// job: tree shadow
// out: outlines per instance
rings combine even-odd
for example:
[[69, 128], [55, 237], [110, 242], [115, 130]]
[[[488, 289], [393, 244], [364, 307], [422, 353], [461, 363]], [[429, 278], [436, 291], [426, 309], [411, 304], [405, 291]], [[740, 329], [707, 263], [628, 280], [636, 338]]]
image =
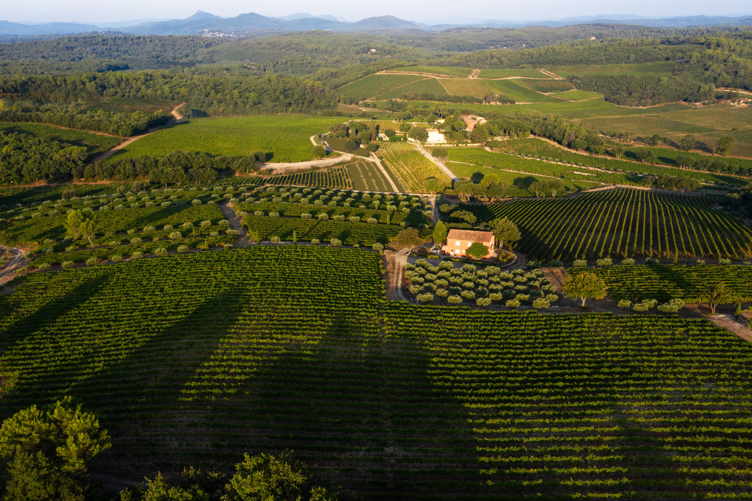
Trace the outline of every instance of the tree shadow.
[[4, 330], [0, 339], [0, 353], [4, 353], [28, 336], [52, 325], [69, 312], [77, 308], [96, 295], [109, 282], [109, 276], [104, 274], [85, 281], [69, 292], [52, 300], [39, 308], [30, 315], [19, 319]]
[[[464, 409], [447, 393], [433, 384], [429, 376], [430, 356], [415, 337], [383, 336], [363, 314], [336, 313], [331, 323], [323, 337], [314, 344], [291, 342], [239, 392], [243, 401], [229, 404], [232, 408], [240, 403], [246, 411], [244, 416], [245, 438], [224, 442], [223, 446], [239, 457], [243, 451], [273, 451], [292, 450], [323, 482], [340, 490], [345, 499], [428, 499], [454, 492], [472, 498], [480, 489], [479, 467], [473, 455], [474, 443]], [[457, 483], [457, 474], [462, 475], [463, 482]]]
[[[70, 393], [80, 397], [87, 407], [98, 414], [113, 436], [113, 448], [95, 465], [102, 473], [130, 469], [142, 477], [174, 464], [175, 447], [178, 442], [193, 440], [189, 406], [182, 393], [200, 366], [209, 360], [216, 350], [222, 337], [226, 335], [245, 307], [247, 298], [239, 291], [225, 291], [207, 299], [185, 317], [152, 337], [122, 360], [75, 386]], [[139, 421], [123, 421], [119, 414], [132, 412], [134, 406], [149, 410]], [[123, 389], [127, 389], [127, 403], [120, 400]]]
[[129, 226], [133, 228], [141, 228], [147, 225], [151, 225], [171, 216], [177, 214], [186, 209], [186, 204], [173, 204], [168, 207], [162, 208], [157, 211], [141, 217], [133, 221]]

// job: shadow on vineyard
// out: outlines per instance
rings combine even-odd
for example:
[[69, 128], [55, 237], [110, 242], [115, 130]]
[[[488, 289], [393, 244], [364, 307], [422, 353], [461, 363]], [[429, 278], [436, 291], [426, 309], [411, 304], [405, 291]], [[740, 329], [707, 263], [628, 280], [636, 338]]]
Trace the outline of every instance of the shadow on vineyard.
[[[142, 345], [130, 353], [126, 359], [97, 374], [76, 387], [72, 393], [86, 403], [87, 407], [97, 412], [112, 433], [113, 447], [102, 463], [110, 463], [109, 468], [103, 467], [103, 471], [127, 470], [129, 466], [143, 476], [157, 471], [175, 471], [190, 463], [190, 459], [175, 456], [177, 442], [199, 442], [203, 439], [194, 434], [197, 422], [206, 425], [203, 411], [193, 418], [198, 410], [181, 401], [181, 393], [201, 365], [208, 361], [217, 349], [220, 339], [225, 336], [244, 308], [248, 298], [238, 291], [225, 291], [209, 297], [181, 319], [149, 339]], [[112, 397], [127, 388], [128, 401], [149, 408], [148, 417], [136, 422], [122, 419], [123, 403]], [[152, 360], [150, 367], [144, 368]]]
[[446, 392], [433, 385], [429, 377], [429, 354], [414, 338], [385, 336], [369, 328], [363, 328], [363, 321], [338, 313], [326, 335], [311, 349], [306, 350], [291, 346], [268, 367], [251, 380], [251, 387], [242, 392], [251, 396], [252, 401], [244, 403], [249, 410], [247, 418], [255, 438], [244, 446], [264, 450], [292, 449], [296, 455], [314, 468], [320, 477], [357, 498], [420, 499], [461, 496], [472, 498], [480, 486], [479, 465], [473, 453], [474, 442], [464, 409]]
[[53, 299], [36, 310], [28, 316], [20, 318], [6, 328], [0, 339], [0, 353], [7, 351], [28, 336], [55, 324], [61, 317], [74, 310], [95, 296], [107, 283], [110, 277], [106, 275], [101, 275], [87, 280], [80, 284], [75, 286], [68, 292]]
[[168, 207], [163, 208], [155, 212], [149, 213], [135, 220], [130, 226], [134, 228], [141, 228], [147, 225], [152, 225], [162, 220], [179, 213], [187, 208], [182, 204], [173, 204]]

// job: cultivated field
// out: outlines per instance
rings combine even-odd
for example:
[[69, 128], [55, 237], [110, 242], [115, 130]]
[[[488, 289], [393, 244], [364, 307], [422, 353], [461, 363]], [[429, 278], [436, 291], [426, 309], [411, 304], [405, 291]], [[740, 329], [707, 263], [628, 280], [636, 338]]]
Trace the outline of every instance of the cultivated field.
[[272, 162], [294, 162], [312, 159], [312, 147], [309, 137], [326, 131], [333, 125], [342, 122], [343, 118], [280, 114], [281, 115], [258, 115], [250, 116], [194, 119], [187, 123], [156, 132], [133, 143], [121, 152], [111, 157], [113, 161], [142, 156], [165, 156], [175, 151], [205, 152], [226, 156], [244, 156], [259, 152], [273, 152]]
[[518, 200], [491, 205], [490, 210], [494, 217], [509, 217], [520, 227], [523, 237], [518, 248], [532, 258], [572, 260], [578, 258], [656, 256], [664, 258], [685, 257], [747, 258], [752, 256], [752, 232], [740, 222], [713, 209], [710, 203], [701, 198], [676, 195], [666, 195], [637, 190], [620, 189], [585, 194], [565, 199], [531, 200]]
[[751, 484], [748, 376], [752, 366], [750, 345], [704, 321], [665, 316], [557, 315], [488, 312], [461, 307], [427, 307], [385, 302], [379, 255], [369, 251], [313, 246], [258, 246], [250, 249], [202, 253], [27, 276], [10, 296], [0, 296], [5, 313], [0, 319], [0, 372], [3, 389], [2, 417], [32, 403], [43, 403], [71, 393], [99, 416], [112, 435], [114, 447], [95, 463], [94, 472], [135, 483], [154, 471], [175, 472], [187, 464], [226, 466], [246, 451], [291, 449], [324, 482], [341, 487], [344, 499], [614, 499], [744, 498]]
[[451, 181], [443, 171], [432, 162], [421, 155], [412, 145], [405, 143], [385, 143], [378, 153], [393, 179], [407, 191], [414, 193], [423, 193], [440, 191], [444, 187], [451, 185]]

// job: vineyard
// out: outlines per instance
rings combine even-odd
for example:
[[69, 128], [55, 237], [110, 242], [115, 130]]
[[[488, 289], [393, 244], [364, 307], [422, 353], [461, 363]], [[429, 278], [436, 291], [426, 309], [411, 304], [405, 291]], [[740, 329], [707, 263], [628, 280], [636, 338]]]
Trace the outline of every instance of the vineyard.
[[620, 189], [587, 193], [568, 198], [555, 199], [517, 200], [489, 205], [493, 217], [509, 217], [520, 227], [523, 237], [518, 246], [521, 251], [533, 258], [571, 260], [579, 258], [655, 256], [665, 258], [689, 257], [746, 258], [752, 256], [752, 232], [738, 221], [714, 209], [706, 199], [675, 194], [663, 194], [646, 191]]
[[0, 380], [3, 417], [22, 407], [72, 394], [97, 413], [113, 436], [113, 446], [95, 466], [95, 472], [135, 481], [154, 471], [173, 472], [188, 464], [227, 465], [247, 450], [291, 450], [321, 478], [341, 488], [344, 499], [669, 499], [750, 499], [752, 480], [752, 433], [748, 385], [752, 353], [749, 345], [706, 321], [664, 316], [550, 315], [527, 312], [492, 312], [461, 307], [420, 306], [385, 301], [379, 254], [363, 250], [313, 246], [258, 246], [251, 248], [150, 259], [26, 276], [12, 295], [0, 297]]
[[650, 265], [619, 265], [600, 267], [594, 270], [607, 284], [610, 296], [615, 299], [627, 299], [633, 301], [644, 299], [655, 299], [663, 301], [673, 298], [680, 298], [690, 303], [701, 302], [701, 297], [707, 288], [719, 283], [725, 283], [738, 297], [739, 302], [752, 302], [752, 266], [744, 265], [674, 265], [652, 264]]
[[412, 145], [405, 143], [385, 143], [379, 151], [383, 162], [388, 169], [393, 179], [408, 192], [417, 193], [424, 193], [441, 191], [445, 187], [451, 186], [451, 180], [432, 162], [420, 154]]

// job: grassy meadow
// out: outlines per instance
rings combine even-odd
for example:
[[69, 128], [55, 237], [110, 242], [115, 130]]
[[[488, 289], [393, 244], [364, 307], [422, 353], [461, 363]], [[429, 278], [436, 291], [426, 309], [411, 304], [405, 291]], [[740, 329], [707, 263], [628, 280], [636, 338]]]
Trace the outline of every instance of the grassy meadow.
[[343, 118], [285, 114], [280, 115], [256, 115], [250, 116], [195, 119], [188, 123], [159, 131], [135, 142], [120, 153], [110, 158], [114, 161], [143, 156], [165, 156], [175, 151], [205, 152], [227, 156], [241, 156], [260, 151], [273, 153], [272, 162], [294, 162], [312, 159], [312, 146], [309, 139], [312, 135], [324, 132], [334, 125], [343, 121]]

